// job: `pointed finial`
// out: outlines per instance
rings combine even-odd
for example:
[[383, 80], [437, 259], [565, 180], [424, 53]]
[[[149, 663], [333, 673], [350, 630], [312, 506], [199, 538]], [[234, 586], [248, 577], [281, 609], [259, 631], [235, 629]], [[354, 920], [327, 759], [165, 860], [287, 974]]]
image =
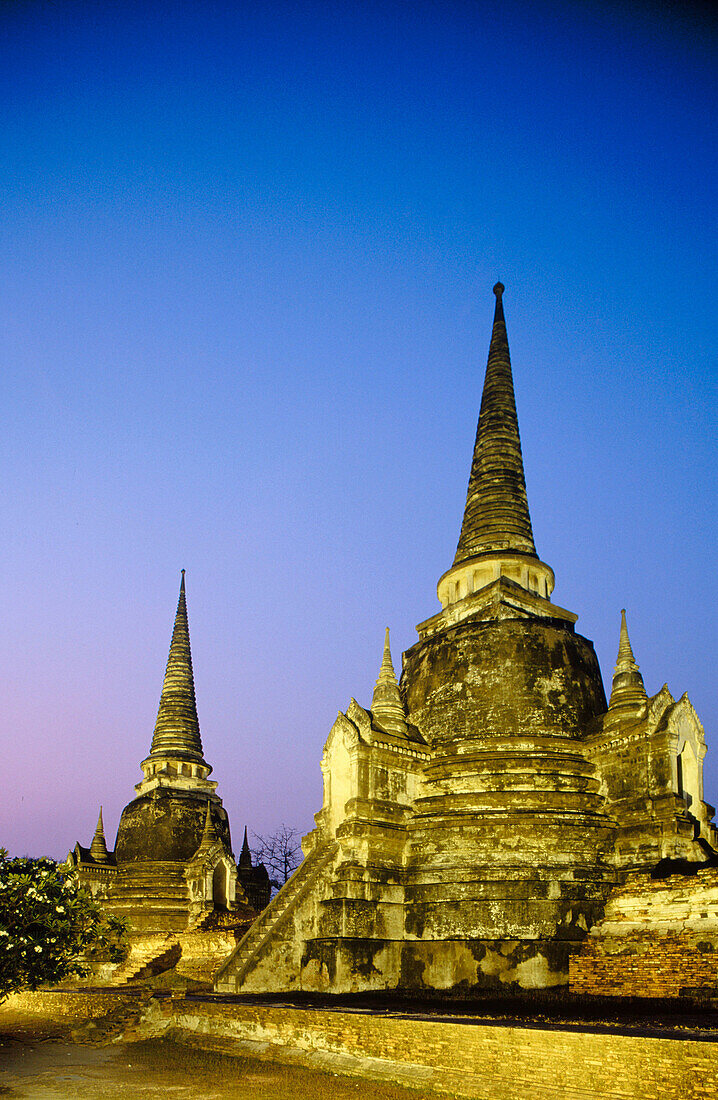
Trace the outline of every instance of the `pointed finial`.
[[504, 285], [499, 281], [493, 286], [493, 292], [498, 299], [500, 299], [505, 289]]
[[389, 627], [385, 631], [385, 639], [382, 660], [372, 699], [371, 712], [375, 722], [379, 727], [388, 731], [405, 735], [407, 730], [405, 714], [400, 692], [391, 657]]
[[628, 633], [625, 607], [621, 612], [621, 624], [617, 659], [613, 677], [611, 694], [609, 704], [609, 712], [625, 706], [638, 710], [646, 705], [647, 695], [639, 666], [635, 660]]
[[381, 667], [381, 671], [389, 671], [390, 676], [395, 677], [393, 665], [391, 657], [390, 638], [390, 628], [386, 626], [385, 631], [384, 647]]
[[251, 852], [248, 844], [247, 827], [245, 824], [243, 842], [238, 866], [243, 868], [252, 866], [252, 861]]
[[627, 661], [635, 663], [635, 661], [631, 646], [627, 628], [626, 610], [624, 607], [621, 611], [621, 622], [619, 640], [619, 646], [617, 658], [618, 662]]
[[102, 806], [100, 809], [97, 824], [90, 850], [90, 854], [96, 862], [107, 862], [109, 854], [106, 845], [102, 813]]

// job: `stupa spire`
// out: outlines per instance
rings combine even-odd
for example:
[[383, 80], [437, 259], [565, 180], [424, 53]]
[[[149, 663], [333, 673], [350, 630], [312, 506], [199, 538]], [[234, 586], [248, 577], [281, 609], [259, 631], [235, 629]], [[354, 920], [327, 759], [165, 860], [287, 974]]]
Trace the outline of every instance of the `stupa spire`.
[[179, 757], [204, 762], [196, 704], [185, 593], [185, 571], [182, 570], [179, 597], [171, 643], [152, 742], [150, 755], [153, 759], [163, 756]]
[[460, 538], [452, 566], [438, 579], [437, 592], [443, 611], [417, 626], [421, 639], [469, 618], [491, 619], [524, 617], [557, 618], [574, 624], [578, 616], [550, 601], [555, 583], [554, 571], [537, 557], [528, 506], [507, 334], [502, 301], [504, 286], [499, 282], [493, 288], [496, 300], [492, 333]]
[[252, 868], [252, 858], [250, 849], [248, 843], [247, 828], [245, 824], [243, 841], [238, 866], [242, 868]]
[[611, 694], [609, 704], [609, 711], [622, 707], [630, 707], [639, 708], [645, 705], [647, 701], [647, 695], [639, 666], [635, 660], [628, 634], [625, 609], [621, 610], [621, 623], [618, 655], [613, 677]]
[[371, 712], [375, 722], [378, 726], [390, 732], [406, 734], [407, 729], [405, 713], [391, 657], [389, 627], [385, 632], [385, 640], [382, 660], [378, 678], [374, 689], [371, 707]]
[[528, 504], [507, 334], [502, 301], [504, 287], [499, 281], [493, 288], [496, 299], [494, 319], [462, 528], [454, 562], [455, 566], [479, 554], [500, 550], [510, 550], [536, 555]]
[[93, 859], [97, 862], [107, 862], [109, 857], [104, 834], [104, 829], [102, 813], [102, 806], [100, 808], [97, 825], [91, 845], [90, 849], [90, 853]]

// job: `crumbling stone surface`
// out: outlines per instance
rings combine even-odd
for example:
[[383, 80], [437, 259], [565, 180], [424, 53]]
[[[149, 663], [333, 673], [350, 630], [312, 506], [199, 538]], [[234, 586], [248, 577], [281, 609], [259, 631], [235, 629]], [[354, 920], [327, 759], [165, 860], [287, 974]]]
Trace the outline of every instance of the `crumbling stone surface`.
[[473, 735], [522, 734], [532, 737], [554, 735], [579, 738], [590, 720], [607, 709], [599, 667], [592, 644], [564, 623], [511, 619], [500, 621], [467, 621], [414, 646], [405, 653], [401, 683], [408, 714], [432, 746], [458, 742]]
[[464, 516], [456, 558], [436, 587], [442, 609], [417, 627], [420, 640], [405, 653], [400, 685], [395, 684], [387, 637], [377, 689], [369, 711], [353, 700], [331, 728], [323, 753], [324, 800], [312, 833], [304, 840], [307, 859], [292, 882], [249, 932], [218, 976], [218, 990], [357, 990], [398, 988], [509, 992], [566, 984], [571, 956], [601, 919], [612, 892], [627, 870], [649, 869], [663, 859], [704, 861], [717, 839], [702, 791], [703, 731], [686, 697], [676, 703], [666, 689], [649, 700], [630, 644], [624, 611], [609, 707], [592, 643], [574, 631], [577, 615], [551, 602], [555, 574], [536, 554], [528, 508], [500, 283], [495, 285], [495, 315]]
[[570, 960], [570, 987], [572, 992], [611, 996], [671, 997], [704, 995], [718, 998], [718, 867], [712, 866], [690, 875], [675, 874], [665, 879], [646, 874], [629, 876], [611, 897], [604, 916]]
[[[199, 848], [202, 839], [207, 803], [207, 795], [158, 787], [152, 794], [140, 796], [128, 804], [123, 811], [119, 825], [115, 853], [118, 863], [153, 860], [164, 861], [189, 861]], [[223, 843], [231, 850], [231, 844], [227, 814], [222, 806], [212, 806], [213, 824]]]

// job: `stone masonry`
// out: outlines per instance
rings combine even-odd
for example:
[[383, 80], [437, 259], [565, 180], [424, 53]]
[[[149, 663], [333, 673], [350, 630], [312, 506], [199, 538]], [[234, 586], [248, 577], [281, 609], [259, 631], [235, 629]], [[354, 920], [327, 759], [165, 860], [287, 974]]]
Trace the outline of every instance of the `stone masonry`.
[[197, 714], [186, 602], [184, 570], [164, 681], [149, 756], [142, 762], [143, 780], [136, 785], [136, 796], [122, 811], [114, 850], [107, 850], [101, 812], [90, 849], [77, 844], [68, 857], [68, 864], [77, 869], [81, 879], [113, 914], [126, 917], [132, 937], [180, 933], [215, 911], [247, 910], [249, 902], [257, 911], [269, 903], [269, 877], [263, 865], [253, 866], [245, 835], [239, 866], [233, 857], [228, 817], [216, 792], [217, 783], [209, 779], [212, 769], [204, 757]]
[[304, 839], [305, 860], [220, 970], [215, 987], [221, 991], [436, 989], [459, 991], [516, 990], [566, 984], [571, 957], [600, 920], [617, 885], [668, 860], [707, 865], [716, 858], [712, 808], [703, 800], [702, 773], [706, 738], [688, 698], [674, 699], [666, 688], [648, 697], [622, 619], [618, 658], [608, 705], [593, 644], [575, 631], [577, 615], [553, 603], [554, 571], [537, 556], [528, 507], [501, 285], [497, 283], [493, 328], [460, 539], [452, 566], [437, 582], [441, 609], [418, 626], [418, 642], [404, 654], [401, 682], [396, 681], [387, 637], [373, 701], [367, 709], [353, 699], [330, 730], [322, 759], [324, 797], [314, 830]]

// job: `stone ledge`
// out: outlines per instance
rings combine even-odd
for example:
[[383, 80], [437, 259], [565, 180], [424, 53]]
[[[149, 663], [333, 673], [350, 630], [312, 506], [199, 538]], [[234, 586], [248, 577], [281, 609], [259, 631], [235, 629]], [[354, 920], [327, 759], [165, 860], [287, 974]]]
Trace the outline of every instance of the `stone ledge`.
[[293, 1061], [334, 1072], [422, 1088], [477, 1100], [559, 1100], [635, 1100], [660, 1095], [663, 1100], [707, 1100], [718, 1091], [718, 1043], [643, 1037], [534, 1027], [507, 1026], [349, 1011], [308, 1010], [284, 1005], [243, 1004], [239, 999], [228, 1003], [174, 1003], [166, 1024], [194, 1043], [230, 1042], [236, 1050], [280, 1061]]
[[[663, 1100], [708, 1100], [718, 1093], [718, 1043], [712, 1039], [651, 1037], [548, 1024], [529, 1026], [392, 1012], [374, 1012], [361, 1008], [310, 1008], [241, 999], [206, 1001], [176, 997], [146, 1002], [136, 1023], [132, 1020], [122, 1036], [125, 1042], [163, 1036], [210, 1049], [306, 1065], [364, 1079], [388, 1081], [474, 1100], [644, 1100], [658, 1096]], [[37, 1013], [84, 1014], [86, 1019], [113, 1006], [131, 1008], [137, 997], [74, 992], [40, 992], [16, 995], [21, 1005]]]

